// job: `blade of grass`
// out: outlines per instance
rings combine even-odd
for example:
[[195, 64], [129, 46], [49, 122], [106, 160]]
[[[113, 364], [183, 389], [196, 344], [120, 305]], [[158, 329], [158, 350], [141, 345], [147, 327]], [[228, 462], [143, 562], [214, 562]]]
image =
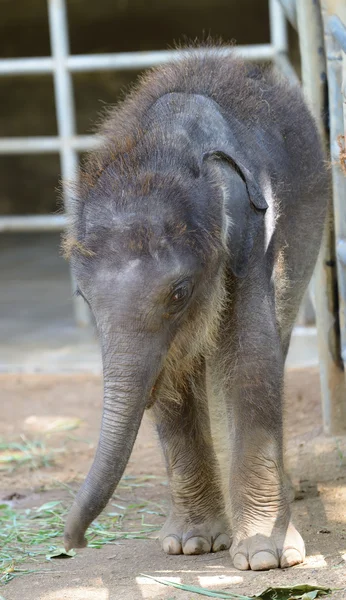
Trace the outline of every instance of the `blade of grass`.
[[182, 584], [159, 578], [158, 578], [144, 574], [139, 574], [142, 576], [153, 580], [164, 585], [176, 588], [181, 590], [190, 592], [214, 598], [229, 600], [253, 600], [254, 597], [250, 598], [252, 597], [231, 593], [233, 592], [221, 592], [210, 590], [197, 586]]

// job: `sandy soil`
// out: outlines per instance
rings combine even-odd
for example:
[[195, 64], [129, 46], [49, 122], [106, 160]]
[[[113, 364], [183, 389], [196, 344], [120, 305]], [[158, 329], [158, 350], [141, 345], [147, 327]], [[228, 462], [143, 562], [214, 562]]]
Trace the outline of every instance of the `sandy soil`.
[[[87, 548], [79, 552], [74, 559], [47, 563], [47, 572], [17, 578], [0, 589], [0, 593], [8, 600], [137, 600], [145, 599], [190, 600], [203, 597], [162, 586], [147, 580], [139, 574], [170, 578], [185, 583], [252, 595], [269, 586], [306, 583], [345, 588], [332, 594], [333, 600], [346, 600], [346, 437], [327, 438], [322, 435], [319, 386], [317, 370], [310, 369], [290, 371], [287, 377], [286, 424], [286, 462], [294, 484], [296, 500], [292, 504], [294, 519], [306, 542], [308, 555], [305, 564], [288, 570], [275, 570], [264, 573], [240, 572], [232, 568], [228, 552], [191, 557], [164, 555], [157, 540], [122, 540], [118, 546], [106, 546], [99, 550]], [[86, 473], [93, 457], [101, 417], [102, 393], [100, 378], [88, 376], [28, 376], [0, 375], [2, 409], [0, 436], [3, 440], [18, 440], [20, 433], [31, 439], [44, 436], [48, 448], [60, 449], [55, 465], [32, 470], [22, 467], [10, 473], [0, 472], [0, 500], [19, 493], [24, 497], [13, 501], [15, 506], [39, 506], [49, 500], [69, 497], [60, 484], [66, 482], [76, 487]], [[155, 475], [156, 479], [149, 479], [144, 487], [119, 490], [134, 502], [144, 497], [164, 505], [168, 502], [164, 467], [157, 441], [148, 419], [145, 417], [127, 471], [128, 475]], [[52, 433], [59, 419], [81, 419], [77, 429]]]

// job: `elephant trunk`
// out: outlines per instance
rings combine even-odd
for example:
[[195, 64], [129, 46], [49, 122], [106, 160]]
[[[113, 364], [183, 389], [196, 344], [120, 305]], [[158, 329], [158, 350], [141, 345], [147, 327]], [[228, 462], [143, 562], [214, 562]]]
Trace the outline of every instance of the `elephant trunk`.
[[[84, 534], [90, 524], [106, 506], [122, 476], [130, 456], [150, 393], [160, 368], [160, 353], [155, 353], [152, 340], [136, 338], [135, 353], [129, 350], [129, 341], [123, 336], [122, 340], [116, 339], [116, 352], [110, 352], [110, 343], [103, 344], [104, 396], [104, 404], [100, 437], [94, 460], [87, 477], [75, 499], [66, 521], [64, 537], [65, 550], [86, 546], [87, 542]], [[135, 345], [131, 339], [131, 348]]]

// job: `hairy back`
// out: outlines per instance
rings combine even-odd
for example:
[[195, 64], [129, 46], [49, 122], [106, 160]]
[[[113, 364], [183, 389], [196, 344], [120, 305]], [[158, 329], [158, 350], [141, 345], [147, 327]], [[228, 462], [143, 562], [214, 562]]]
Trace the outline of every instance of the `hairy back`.
[[[189, 94], [198, 94], [210, 98], [217, 103], [225, 118], [231, 121], [233, 128], [236, 122], [245, 124], [251, 144], [251, 133], [255, 141], [264, 147], [267, 134], [274, 142], [276, 137], [283, 141], [292, 161], [292, 172], [296, 172], [300, 164], [300, 155], [304, 154], [306, 171], [315, 170], [316, 163], [323, 160], [320, 144], [313, 120], [304, 102], [299, 88], [290, 86], [272, 67], [254, 67], [246, 64], [234, 55], [222, 54], [221, 49], [214, 53], [200, 51], [188, 51], [184, 59], [153, 69], [145, 74], [126, 97], [123, 102], [108, 110], [106, 117], [99, 130], [105, 141], [101, 150], [91, 155], [84, 168], [85, 174], [83, 192], [84, 197], [89, 186], [93, 185], [105, 168], [114, 161], [118, 161], [124, 169], [130, 153], [143, 136], [146, 115], [155, 102], [166, 94], [174, 92]], [[261, 133], [254, 136], [254, 132], [260, 129]], [[299, 158], [295, 163], [295, 157]]]

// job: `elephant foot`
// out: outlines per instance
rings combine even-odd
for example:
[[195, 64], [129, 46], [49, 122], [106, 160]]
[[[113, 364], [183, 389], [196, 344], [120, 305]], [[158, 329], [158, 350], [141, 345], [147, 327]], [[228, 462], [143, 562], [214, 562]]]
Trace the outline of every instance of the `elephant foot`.
[[163, 550], [168, 554], [182, 554], [189, 555], [200, 554], [225, 550], [230, 547], [230, 541], [229, 528], [224, 518], [217, 518], [197, 524], [192, 524], [188, 519], [184, 520], [173, 515], [171, 515], [166, 522], [160, 533], [160, 540]]
[[234, 567], [240, 570], [266, 570], [280, 567], [285, 568], [304, 562], [305, 556], [305, 547], [303, 539], [292, 523], [290, 521], [287, 526], [274, 527], [270, 535], [259, 532], [255, 532], [247, 537], [235, 536], [230, 552]]

